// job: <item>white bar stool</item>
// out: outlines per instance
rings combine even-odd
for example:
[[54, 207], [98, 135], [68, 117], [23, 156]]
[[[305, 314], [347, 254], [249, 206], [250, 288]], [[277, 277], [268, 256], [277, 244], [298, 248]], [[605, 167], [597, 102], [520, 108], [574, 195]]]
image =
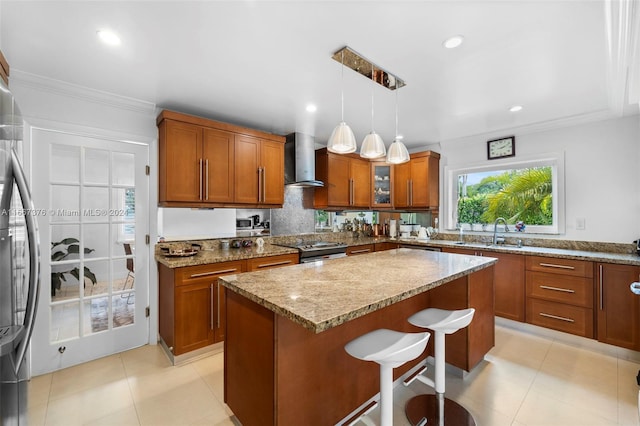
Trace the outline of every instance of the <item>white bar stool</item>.
[[473, 308], [458, 310], [446, 310], [435, 308], [428, 308], [411, 316], [407, 321], [416, 326], [433, 330], [435, 337], [434, 345], [435, 359], [435, 381], [421, 374], [428, 368], [426, 366], [403, 383], [407, 386], [416, 379], [434, 388], [436, 395], [419, 395], [410, 399], [405, 406], [405, 412], [410, 423], [414, 426], [422, 426], [428, 424], [436, 424], [440, 426], [447, 424], [451, 426], [474, 426], [475, 422], [472, 416], [465, 408], [453, 401], [444, 397], [445, 389], [445, 334], [451, 334], [471, 324], [475, 312]]
[[345, 349], [348, 354], [358, 359], [375, 362], [380, 365], [380, 392], [381, 426], [391, 426], [393, 422], [393, 369], [418, 357], [425, 349], [430, 336], [430, 332], [414, 333], [407, 333], [384, 329], [378, 329], [360, 336], [345, 345]]

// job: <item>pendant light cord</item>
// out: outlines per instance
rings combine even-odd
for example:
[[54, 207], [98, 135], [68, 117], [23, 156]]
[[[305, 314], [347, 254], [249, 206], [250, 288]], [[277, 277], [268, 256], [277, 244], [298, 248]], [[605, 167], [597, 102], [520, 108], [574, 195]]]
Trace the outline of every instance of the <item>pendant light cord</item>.
[[341, 62], [342, 66], [341, 71], [341, 121], [344, 122], [344, 50], [342, 50], [341, 55]]
[[398, 136], [398, 90], [400, 89], [396, 88], [395, 99], [395, 124], [395, 136], [394, 140], [397, 140]]
[[371, 113], [372, 119], [372, 133], [375, 133], [374, 128], [374, 90], [375, 86], [374, 75], [374, 67], [372, 62], [372, 67], [371, 82], [372, 80], [371, 88], [372, 108], [372, 115]]

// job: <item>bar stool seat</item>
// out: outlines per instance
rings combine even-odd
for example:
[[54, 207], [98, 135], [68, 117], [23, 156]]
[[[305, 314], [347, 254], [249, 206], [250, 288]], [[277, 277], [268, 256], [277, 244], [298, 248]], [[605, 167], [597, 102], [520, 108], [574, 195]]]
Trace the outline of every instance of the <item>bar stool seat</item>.
[[459, 330], [468, 326], [471, 322], [476, 309], [471, 308], [459, 310], [447, 310], [436, 308], [428, 308], [411, 316], [408, 321], [417, 327], [429, 329], [434, 331], [435, 373], [435, 381], [421, 375], [426, 370], [426, 366], [404, 382], [407, 386], [416, 379], [434, 388], [436, 395], [419, 395], [410, 399], [405, 406], [405, 412], [410, 423], [414, 426], [429, 424], [456, 426], [474, 426], [475, 422], [470, 413], [463, 407], [455, 402], [444, 397], [445, 389], [445, 335], [454, 333]]
[[407, 333], [384, 329], [378, 329], [360, 336], [345, 345], [345, 351], [350, 355], [360, 360], [376, 362], [380, 365], [380, 392], [381, 426], [389, 426], [393, 425], [393, 369], [418, 357], [425, 349], [430, 336], [430, 332], [414, 333]]

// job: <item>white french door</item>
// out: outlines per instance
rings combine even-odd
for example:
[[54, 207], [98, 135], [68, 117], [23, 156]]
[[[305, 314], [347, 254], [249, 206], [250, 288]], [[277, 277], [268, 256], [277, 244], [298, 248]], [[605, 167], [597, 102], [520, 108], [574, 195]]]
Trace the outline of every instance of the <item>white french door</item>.
[[35, 375], [57, 370], [148, 343], [149, 322], [144, 313], [148, 303], [148, 254], [145, 237], [148, 232], [148, 177], [145, 173], [149, 155], [146, 145], [37, 128], [32, 128], [31, 139], [33, 150], [33, 195], [41, 238], [41, 291], [32, 343], [32, 370]]

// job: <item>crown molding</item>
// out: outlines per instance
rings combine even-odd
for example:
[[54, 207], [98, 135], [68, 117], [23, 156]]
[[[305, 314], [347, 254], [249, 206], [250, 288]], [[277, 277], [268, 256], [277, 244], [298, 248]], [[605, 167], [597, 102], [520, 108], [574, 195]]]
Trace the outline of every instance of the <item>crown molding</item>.
[[84, 101], [127, 110], [148, 115], [155, 115], [156, 109], [155, 103], [145, 101], [127, 97], [82, 86], [25, 72], [14, 68], [12, 69], [11, 80], [12, 85], [18, 85], [61, 96], [73, 98]]

